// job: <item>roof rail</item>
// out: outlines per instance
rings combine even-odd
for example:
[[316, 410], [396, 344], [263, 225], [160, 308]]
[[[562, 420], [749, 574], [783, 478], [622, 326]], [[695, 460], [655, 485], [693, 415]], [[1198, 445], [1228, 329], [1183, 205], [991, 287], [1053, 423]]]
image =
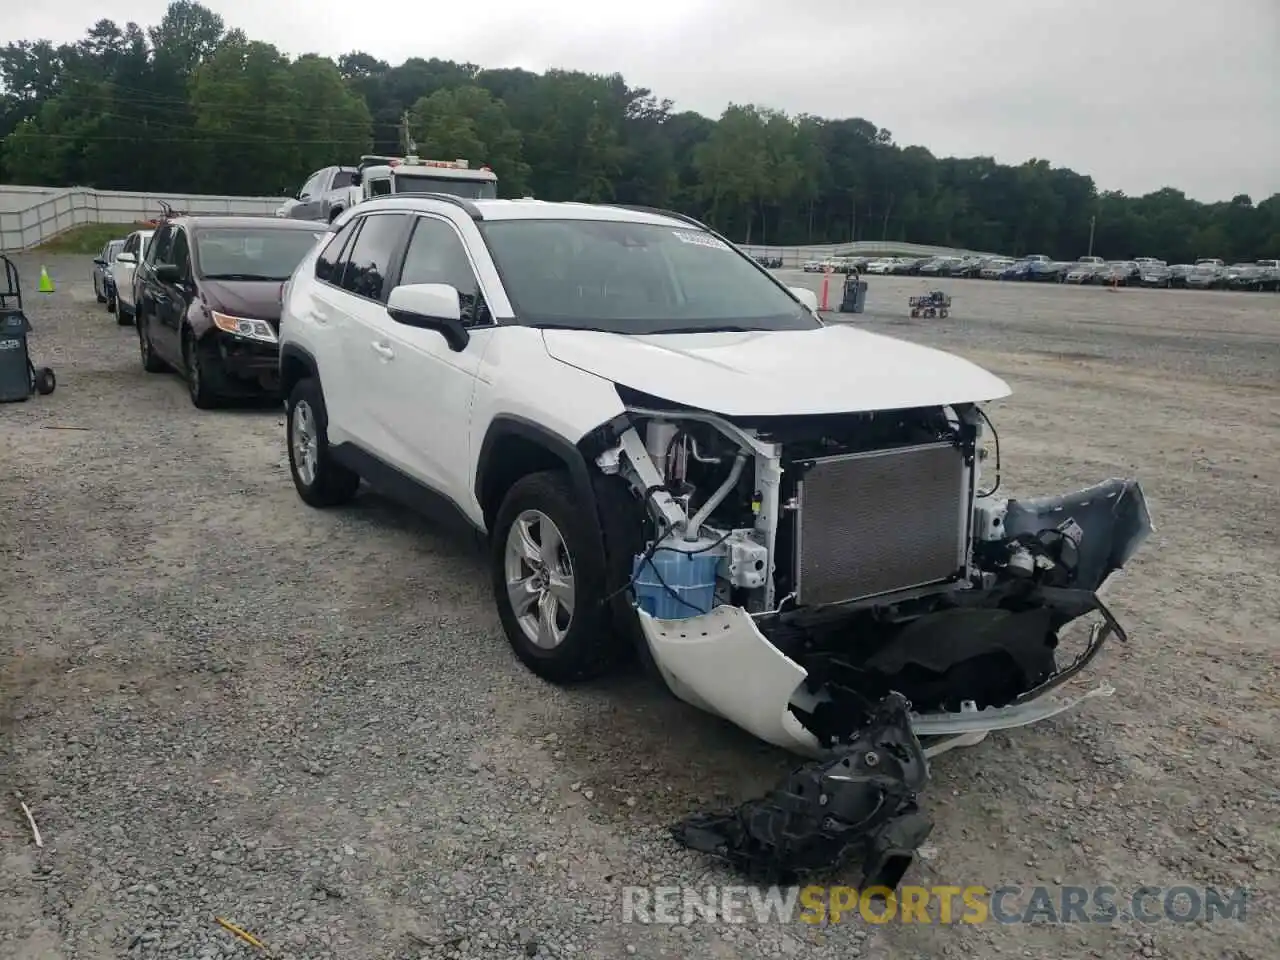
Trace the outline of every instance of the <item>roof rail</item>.
[[647, 213], [664, 216], [675, 219], [711, 232], [710, 228], [698, 220], [680, 212], [654, 207], [641, 205], [612, 203], [606, 205], [621, 209]]
[[437, 200], [450, 203], [461, 208], [475, 221], [484, 221], [484, 216], [480, 209], [470, 200], [452, 194], [429, 192], [411, 192], [405, 191], [371, 199], [380, 199], [407, 196]]

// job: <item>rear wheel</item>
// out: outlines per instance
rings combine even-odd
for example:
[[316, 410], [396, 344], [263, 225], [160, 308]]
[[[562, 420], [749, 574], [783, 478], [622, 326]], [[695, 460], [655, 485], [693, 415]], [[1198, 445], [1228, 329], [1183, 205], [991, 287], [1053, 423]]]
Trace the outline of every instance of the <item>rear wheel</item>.
[[138, 317], [136, 325], [136, 330], [139, 343], [140, 357], [144, 371], [151, 373], [157, 373], [164, 372], [168, 366], [155, 354], [151, 339], [148, 319], [145, 314]]
[[359, 475], [335, 461], [329, 447], [327, 433], [327, 414], [319, 381], [307, 377], [296, 384], [287, 399], [286, 432], [291, 475], [300, 498], [311, 507], [322, 508], [337, 506], [352, 500], [361, 482]]

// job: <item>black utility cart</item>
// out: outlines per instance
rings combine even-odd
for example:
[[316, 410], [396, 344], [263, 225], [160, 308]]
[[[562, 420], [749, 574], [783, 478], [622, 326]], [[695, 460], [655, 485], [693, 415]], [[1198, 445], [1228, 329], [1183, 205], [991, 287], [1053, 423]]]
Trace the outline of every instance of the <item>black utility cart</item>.
[[6, 256], [0, 254], [0, 263], [3, 267], [3, 282], [0, 286], [0, 402], [24, 401], [36, 393], [46, 395], [53, 392], [57, 383], [53, 372], [49, 367], [35, 367], [30, 358], [28, 339], [31, 326], [24, 312], [19, 273], [13, 262]]
[[908, 304], [911, 318], [939, 318], [946, 319], [949, 315], [952, 298], [941, 291], [933, 291], [919, 297], [909, 297]]

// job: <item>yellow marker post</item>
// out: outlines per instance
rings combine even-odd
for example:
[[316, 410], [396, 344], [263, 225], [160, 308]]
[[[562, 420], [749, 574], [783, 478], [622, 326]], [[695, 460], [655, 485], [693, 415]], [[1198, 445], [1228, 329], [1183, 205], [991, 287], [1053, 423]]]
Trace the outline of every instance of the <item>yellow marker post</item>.
[[53, 293], [55, 290], [54, 284], [48, 273], [46, 268], [42, 264], [38, 287], [38, 292], [46, 294]]

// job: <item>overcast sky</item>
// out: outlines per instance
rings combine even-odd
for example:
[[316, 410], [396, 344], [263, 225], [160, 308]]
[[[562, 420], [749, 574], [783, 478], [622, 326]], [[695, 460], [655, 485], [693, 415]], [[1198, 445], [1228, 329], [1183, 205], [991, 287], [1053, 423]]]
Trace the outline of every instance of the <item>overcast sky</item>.
[[[1280, 0], [912, 0], [896, 4], [856, 0], [594, 0], [403, 0], [390, 4], [359, 4], [344, 0], [206, 0], [228, 23], [291, 54], [317, 52], [333, 56], [357, 48], [394, 64], [415, 55], [540, 70], [550, 67], [622, 73], [633, 86], [646, 86], [682, 107], [715, 116], [731, 101], [833, 117], [860, 116], [890, 130], [899, 144], [921, 144], [937, 155], [988, 155], [1008, 164], [1039, 157], [1093, 176], [1099, 187], [1137, 194], [1172, 185], [1205, 202], [1248, 192], [1256, 202], [1280, 190]], [[44, 37], [58, 42], [76, 40], [98, 17], [148, 25], [159, 21], [167, 0], [62, 0], [47, 4], [12, 1], [0, 22], [0, 40]]]

